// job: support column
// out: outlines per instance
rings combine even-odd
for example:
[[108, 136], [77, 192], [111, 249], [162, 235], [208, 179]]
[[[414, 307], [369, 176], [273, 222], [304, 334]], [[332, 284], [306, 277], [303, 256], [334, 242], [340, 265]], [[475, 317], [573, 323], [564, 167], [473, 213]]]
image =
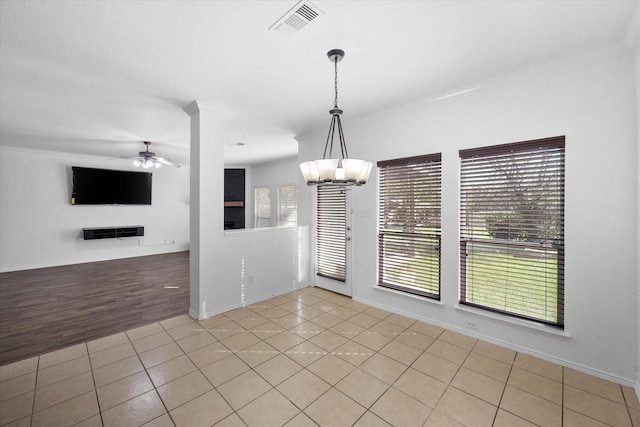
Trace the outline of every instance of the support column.
[[223, 276], [224, 220], [224, 151], [225, 131], [223, 119], [205, 106], [194, 101], [183, 109], [191, 117], [190, 136], [190, 289], [190, 316], [201, 319], [220, 311], [222, 307], [218, 307], [211, 295], [216, 295], [216, 287], [223, 286], [219, 278]]

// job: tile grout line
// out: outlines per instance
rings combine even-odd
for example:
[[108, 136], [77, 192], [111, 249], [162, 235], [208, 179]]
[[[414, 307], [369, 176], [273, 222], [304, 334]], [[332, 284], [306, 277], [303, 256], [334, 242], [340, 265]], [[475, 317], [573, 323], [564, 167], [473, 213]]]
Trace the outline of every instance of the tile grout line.
[[[452, 385], [452, 382], [458, 374], [464, 363], [472, 353], [472, 348], [469, 352], [465, 358], [459, 365], [455, 372], [447, 384], [444, 390], [436, 402], [433, 411], [435, 412], [438, 405], [442, 399], [446, 392], [450, 387], [455, 388], [457, 391], [458, 389]], [[439, 333], [424, 351], [423, 354], [428, 352], [427, 351], [444, 333], [447, 330], [445, 329]], [[429, 352], [432, 356], [440, 358], [440, 357]], [[462, 390], [458, 390], [464, 393], [469, 394]], [[477, 345], [477, 341], [473, 346]], [[441, 414], [443, 415], [448, 417], [448, 415]], [[429, 374], [424, 374], [429, 376]]]
[[[94, 390], [96, 401], [98, 408], [98, 414], [100, 418], [101, 425], [104, 426], [103, 412], [101, 408], [100, 400], [98, 396], [98, 388], [95, 379], [92, 360], [91, 358], [91, 354], [89, 350], [88, 342], [85, 342], [85, 347], [87, 351], [87, 356], [90, 370], [93, 384], [94, 386]], [[126, 332], [125, 335], [126, 337]]]
[[563, 366], [562, 370], [562, 374], [561, 379], [562, 379], [561, 390], [561, 426], [565, 425], [564, 424], [565, 416], [565, 370]]
[[[307, 365], [301, 368], [306, 371], [318, 378], [329, 386], [329, 388], [307, 404], [304, 408], [300, 408], [300, 413], [304, 414], [307, 418], [311, 419], [312, 422], [317, 425], [316, 421], [314, 420], [305, 413], [304, 410], [312, 405], [326, 394], [333, 389], [334, 391], [339, 393], [352, 401], [359, 406], [364, 407], [360, 403], [355, 401], [351, 396], [346, 395], [336, 388], [335, 385], [336, 385], [350, 374], [350, 373], [341, 378], [334, 384], [330, 384], [324, 379], [316, 375], [314, 372], [309, 370]], [[314, 344], [309, 340], [327, 331], [331, 331], [331, 328], [327, 328], [312, 321], [317, 318], [328, 312], [322, 312], [324, 313], [306, 320], [304, 317], [305, 322], [310, 322], [324, 329], [324, 331], [315, 332], [314, 336], [310, 338], [300, 337], [304, 339], [303, 343], [304, 342], [308, 342]], [[335, 353], [332, 351], [328, 351], [321, 347], [324, 353], [322, 357], [331, 354]], [[367, 412], [369, 408], [365, 408], [365, 412], [354, 422], [354, 426], [359, 419], [363, 417]], [[333, 326], [334, 327], [343, 322], [347, 320], [341, 318], [341, 322]], [[354, 367], [354, 370], [359, 368], [346, 361], [344, 361]], [[340, 347], [346, 343], [339, 345], [336, 349]], [[347, 343], [351, 341], [351, 339], [347, 339]], [[290, 351], [292, 347], [284, 351]], [[296, 407], [295, 403], [291, 402]], [[316, 308], [311, 306], [307, 307]], [[320, 303], [319, 302], [313, 305]], [[316, 360], [320, 360], [320, 358]], [[312, 362], [312, 364], [316, 362]], [[285, 380], [280, 383], [285, 381]]]
[[30, 427], [33, 426], [33, 421], [35, 413], [35, 402], [36, 394], [38, 386], [38, 382], [40, 371], [40, 355], [37, 356], [36, 369], [36, 376], [33, 393], [32, 408], [31, 407], [30, 421], [29, 423]]
[[[149, 374], [147, 368], [143, 362], [140, 356], [140, 352], [134, 346], [133, 342], [125, 330], [125, 334], [129, 340], [130, 344], [133, 348], [140, 363], [147, 377], [153, 386], [153, 390], [162, 404], [166, 412], [174, 426], [176, 425], [167, 407], [158, 390], [156, 385]], [[175, 344], [172, 336], [167, 332], [166, 328], [158, 321], [157, 324], [162, 328], [164, 332], [168, 334]], [[165, 414], [163, 414], [144, 423], [146, 424], [160, 417]], [[136, 396], [138, 397], [148, 392], [148, 391]], [[154, 347], [153, 349], [148, 349], [150, 351], [158, 347]], [[145, 337], [141, 337], [140, 339], [147, 338]]]
[[[495, 424], [498, 414], [501, 408], [502, 401], [506, 392], [507, 387], [509, 379], [513, 370], [517, 356], [518, 352], [515, 352], [514, 356], [509, 368], [509, 372], [505, 379], [505, 381], [503, 389], [498, 403], [496, 412], [492, 425]], [[524, 419], [515, 414], [511, 414], [521, 419]], [[524, 420], [527, 421], [529, 420]]]
[[[58, 365], [71, 361], [87, 357], [90, 369], [87, 371], [91, 374], [93, 386], [93, 390], [81, 393], [79, 395], [73, 396], [49, 406], [41, 409], [39, 411], [35, 411], [35, 406], [36, 394], [38, 390], [37, 381], [40, 371], [39, 367], [40, 365], [40, 356], [33, 356], [38, 358], [36, 377], [36, 383], [34, 389], [34, 395], [31, 413], [31, 426], [33, 423], [33, 419], [35, 415], [55, 407], [92, 391], [96, 394], [96, 402], [97, 400], [97, 390], [95, 386], [95, 381], [93, 376], [93, 372], [91, 368], [90, 360], [86, 342], [84, 343], [75, 344], [71, 346], [84, 345], [87, 351], [86, 356], [80, 356], [54, 364], [43, 369], [43, 370], [52, 368]], [[54, 382], [41, 387], [41, 389], [52, 387], [56, 384], [86, 374], [86, 372], [81, 372]], [[93, 415], [83, 420], [81, 420], [77, 423], [90, 419]]]
[[[241, 407], [236, 410], [230, 403], [224, 395], [218, 391], [218, 387], [210, 383], [209, 379], [204, 374], [201, 370], [202, 368], [196, 366], [201, 373], [209, 382], [216, 391], [232, 410], [232, 414], [231, 414], [224, 418], [225, 419], [234, 414], [240, 419], [244, 421], [238, 411], [239, 410], [245, 407], [266, 394], [273, 389], [281, 395], [282, 395], [276, 387], [277, 386], [272, 386], [270, 382], [259, 373], [260, 372], [255, 371], [255, 368], [278, 356], [276, 355], [253, 367], [246, 365], [250, 368], [247, 372], [252, 371], [261, 378], [268, 383], [271, 388], [267, 391], [251, 400], [251, 401], [247, 402]], [[250, 308], [247, 309], [251, 310], [255, 315], [258, 315], [267, 320], [260, 324], [262, 325], [271, 322], [278, 319], [270, 319], [261, 315]], [[229, 350], [231, 356], [237, 354], [223, 344], [221, 339], [219, 340], [209, 332], [211, 330], [207, 330], [208, 333], [222, 345]], [[262, 342], [266, 343], [266, 341], [254, 334], [249, 329], [243, 328], [245, 332], [246, 331], [251, 333], [255, 336]], [[225, 337], [224, 339], [230, 338], [244, 332], [240, 329], [237, 334], [230, 335], [229, 337]], [[237, 377], [237, 376], [229, 379], [223, 383], [219, 384], [221, 385], [225, 384]], [[226, 356], [219, 360], [206, 366], [209, 366], [230, 356]], [[231, 322], [237, 323], [233, 318], [229, 318]], [[290, 330], [286, 330], [279, 333], [286, 332], [291, 332]], [[303, 413], [303, 409], [300, 409], [299, 413]], [[281, 351], [278, 351], [279, 354], [285, 354]], [[296, 417], [299, 414], [296, 414], [292, 419]], [[284, 396], [283, 397], [289, 401], [289, 399]], [[253, 345], [249, 345], [247, 348], [251, 347]], [[266, 311], [270, 309], [270, 308], [267, 309], [262, 311]], [[237, 320], [241, 320], [244, 318], [236, 319]], [[275, 306], [272, 308], [279, 307], [280, 306]], [[243, 318], [250, 317], [250, 315]], [[307, 369], [304, 366], [303, 369]], [[255, 325], [259, 327], [260, 325]], [[241, 360], [246, 364], [241, 358]], [[283, 380], [283, 382], [287, 380]], [[291, 402], [294, 406], [293, 402]], [[223, 420], [217, 421], [219, 422]], [[284, 355], [287, 357], [289, 356]], [[293, 361], [296, 363], [298, 362]], [[285, 316], [280, 316], [283, 317]], [[305, 341], [306, 343], [306, 338]]]
[[[336, 392], [341, 393], [360, 406], [365, 408], [365, 412], [358, 417], [355, 421], [356, 423], [369, 412], [372, 412], [372, 415], [379, 416], [370, 410], [389, 390], [391, 388], [395, 388], [394, 386], [398, 381], [413, 365], [418, 359], [424, 355], [433, 344], [439, 341], [467, 350], [466, 348], [449, 342], [441, 338], [448, 329], [444, 329], [439, 332], [436, 337], [428, 336], [434, 339], [424, 349], [420, 348], [421, 352], [411, 363], [407, 364], [385, 354], [380, 352], [391, 343], [396, 342], [404, 344], [402, 341], [397, 341], [397, 338], [401, 336], [408, 331], [411, 330], [411, 326], [417, 323], [417, 320], [405, 327], [402, 326], [387, 320], [392, 314], [389, 314], [382, 318], [371, 316], [376, 319], [376, 322], [372, 325], [360, 332], [356, 333], [352, 336], [347, 333], [337, 332], [332, 329], [346, 322], [352, 323], [359, 327], [363, 327], [348, 320], [360, 314], [366, 315], [366, 311], [373, 307], [370, 307], [360, 311], [354, 310], [357, 313], [346, 318], [329, 313], [344, 306], [349, 303], [343, 303], [333, 307], [331, 310], [326, 310], [329, 306], [332, 306], [337, 303], [331, 302], [330, 303], [328, 298], [322, 299], [310, 305], [305, 305], [296, 298], [291, 298], [291, 301], [286, 301], [272, 307], [270, 308], [279, 308], [288, 314], [274, 318], [264, 316], [257, 312], [253, 311], [250, 307], [246, 308], [257, 316], [264, 318], [264, 322], [250, 328], [243, 327], [237, 322], [253, 315], [236, 318], [226, 317], [229, 321], [239, 325], [242, 329], [231, 335], [222, 339], [224, 340], [240, 334], [240, 333], [247, 332], [259, 339], [258, 343], [270, 344], [265, 340], [272, 337], [271, 335], [263, 338], [254, 332], [272, 332], [268, 330], [264, 331], [259, 327], [270, 322], [278, 324], [275, 322], [289, 316], [297, 316], [303, 320], [296, 325], [299, 325], [306, 322], [312, 323], [323, 329], [322, 331], [317, 331], [311, 336], [307, 337], [296, 334], [293, 330], [296, 326], [289, 328], [282, 327], [283, 330], [273, 336], [279, 335], [285, 332], [295, 335], [302, 339], [301, 342], [291, 347], [284, 350], [280, 350], [276, 349], [275, 355], [266, 360], [262, 361], [257, 366], [252, 366], [248, 364], [242, 359], [239, 359], [249, 368], [247, 372], [252, 371], [262, 379], [269, 385], [269, 390], [266, 391], [250, 401], [245, 403], [239, 410], [243, 408], [275, 389], [276, 391], [295, 407], [298, 409], [298, 412], [290, 419], [285, 422], [289, 422], [294, 418], [302, 414], [303, 414], [315, 423], [315, 421], [307, 415], [304, 408], [300, 408], [277, 389], [278, 386], [300, 372], [305, 371], [317, 377], [326, 383], [328, 382], [322, 378], [317, 376], [314, 372], [309, 370], [308, 367], [315, 362], [311, 362], [311, 364], [303, 365], [291, 357], [290, 352], [291, 349], [303, 343], [309, 343], [313, 344], [312, 339], [326, 332], [331, 332], [347, 340], [331, 351], [323, 351], [324, 353], [319, 360], [329, 354], [339, 357], [335, 353], [336, 349], [348, 343], [353, 343], [363, 346], [352, 339], [369, 330], [382, 322], [386, 322], [397, 327], [403, 327], [402, 331], [393, 333], [394, 337], [392, 338], [377, 350], [372, 349], [366, 345], [364, 346], [372, 351], [371, 355], [361, 363], [357, 365], [348, 360], [340, 358], [351, 366], [352, 369], [348, 373], [333, 384], [328, 383], [329, 388], [318, 396], [312, 401], [305, 405], [306, 409], [332, 389]], [[336, 386], [338, 384], [357, 369], [361, 369], [362, 364], [376, 355], [380, 355], [399, 363], [405, 367], [400, 374], [391, 384], [385, 383], [387, 387], [381, 395], [379, 396], [367, 408], [355, 401], [353, 397], [341, 392]], [[209, 329], [202, 325], [196, 320], [192, 318], [188, 321], [195, 323], [194, 327], [196, 326], [202, 328], [202, 332], [205, 332], [219, 343], [229, 354], [220, 359], [201, 367], [195, 364], [191, 357], [180, 345], [174, 336], [169, 332], [180, 327], [189, 324], [184, 322], [184, 325], [178, 325], [172, 328], [167, 328], [159, 322], [153, 322], [159, 324], [163, 332], [169, 336], [171, 340], [170, 342], [177, 346], [180, 350], [182, 354], [162, 362], [155, 366], [185, 355], [190, 362], [193, 363], [197, 371], [203, 376], [204, 376], [208, 384], [218, 393], [231, 409], [233, 411], [226, 417], [216, 422], [220, 422], [234, 414], [244, 422], [244, 420], [221, 393], [217, 391], [218, 387], [214, 386], [210, 379], [206, 376], [202, 370], [203, 369], [210, 365], [226, 358], [231, 355], [235, 355], [238, 358], [237, 353], [241, 352], [247, 348], [251, 347], [253, 344], [237, 351], [233, 351], [229, 348], [219, 339], [214, 336]], [[301, 369], [295, 373], [287, 377], [274, 386], [269, 381], [255, 369], [271, 360], [279, 355], [283, 355], [296, 364], [300, 365]], [[456, 364], [457, 368], [451, 379], [447, 384], [446, 387], [431, 411], [425, 422], [429, 419], [435, 408], [442, 399], [443, 396], [447, 389], [452, 388], [459, 389], [452, 385], [452, 381], [456, 378], [464, 364], [473, 353], [479, 354], [492, 360], [502, 362], [500, 359], [495, 359], [492, 357], [479, 352], [473, 352], [481, 341], [482, 340], [476, 340], [475, 344], [469, 349], [467, 354], [461, 362], [451, 362]], [[98, 389], [94, 372], [93, 364], [89, 350], [88, 341], [83, 343], [86, 352], [89, 364], [89, 368], [92, 376], [93, 390], [98, 406], [98, 410], [101, 422], [104, 426], [104, 420], [102, 417], [103, 414], [100, 402], [98, 398]], [[502, 409], [500, 405], [501, 405], [505, 395], [508, 384], [515, 367], [517, 358], [520, 353], [516, 352], [509, 367], [509, 372], [505, 380], [501, 395], [497, 405], [495, 405], [497, 408], [492, 422], [495, 423], [497, 418], [498, 412]], [[35, 412], [34, 413], [38, 380], [40, 379], [41, 372], [40, 371], [41, 361], [40, 359], [42, 355], [37, 356], [36, 365], [34, 391], [33, 399], [31, 403], [31, 416], [30, 425], [33, 425]], [[564, 418], [565, 412], [570, 408], [565, 408], [565, 399], [566, 375], [565, 368], [558, 364], [562, 369], [561, 379], [560, 383], [562, 388], [560, 403], [561, 411], [561, 426], [564, 422]], [[296, 314], [299, 311], [306, 308], [315, 308], [314, 306], [320, 306], [325, 309], [319, 311], [323, 312], [309, 319], [301, 317]], [[315, 319], [328, 315], [334, 316], [341, 321], [329, 327], [327, 327], [314, 322]], [[125, 335], [127, 338], [127, 342], [132, 346], [138, 361], [141, 363], [143, 370], [149, 379], [150, 379], [149, 371], [142, 361], [141, 354], [145, 352], [140, 352], [134, 347], [132, 338], [124, 331]], [[623, 403], [626, 409], [627, 417], [632, 421], [631, 413], [631, 409], [626, 395], [620, 384], [616, 384], [619, 390], [622, 394]], [[303, 309], [292, 311], [289, 309], [284, 309], [280, 307], [289, 304], [294, 301], [304, 305]], [[592, 393], [588, 390], [584, 390], [576, 387], [577, 390], [614, 403], [620, 403], [607, 397]], [[540, 398], [546, 401], [553, 403], [556, 403], [549, 400], [545, 397], [542, 397], [529, 391], [513, 385], [513, 387], [524, 392]], [[175, 422], [163, 399], [160, 397], [163, 406], [166, 414], [168, 414], [171, 421], [175, 426]], [[533, 375], [539, 375], [547, 379], [547, 377], [524, 367], [519, 367]], [[154, 382], [152, 380], [151, 382], [153, 389], [158, 396], [160, 396], [158, 389]], [[493, 405], [491, 402], [489, 402], [473, 394], [461, 390], [462, 392], [467, 393], [483, 401]], [[185, 402], [181, 403], [181, 406], [203, 395], [201, 394]], [[145, 350], [146, 351], [152, 351], [162, 346], [162, 345]], [[238, 377], [236, 376], [220, 384], [220, 386]], [[389, 338], [389, 336], [374, 331], [373, 333]], [[196, 334], [196, 333], [180, 338], [181, 339], [185, 339]], [[505, 411], [521, 419], [525, 419], [508, 411]], [[580, 413], [580, 415], [593, 419], [595, 419], [585, 414]], [[185, 376], [183, 375], [167, 383], [167, 384]], [[165, 414], [159, 416], [146, 422], [151, 422]], [[473, 369], [469, 368], [469, 369], [482, 375], [484, 374]], [[434, 357], [440, 358], [440, 356], [435, 354], [430, 354]], [[425, 375], [434, 378], [434, 377], [421, 371]], [[52, 406], [53, 407], [63, 402], [59, 402]], [[405, 394], [402, 390], [395, 389], [402, 393]], [[141, 339], [147, 338], [146, 336], [138, 338]], [[64, 380], [62, 380], [51, 383], [53, 384]], [[423, 404], [427, 406], [424, 402], [420, 401]], [[85, 419], [79, 422], [87, 421]], [[195, 349], [191, 352], [198, 350], [199, 349]], [[166, 319], [164, 320], [169, 320], [174, 318]], [[65, 402], [71, 399], [66, 399]], [[122, 402], [117, 405], [123, 404]], [[268, 309], [261, 311], [267, 311]], [[86, 419], [94, 417], [92, 416]]]
[[[256, 370], [257, 367], [262, 365], [262, 364], [266, 363], [276, 357], [277, 357], [277, 353], [276, 355], [268, 359], [253, 367], [249, 366], [250, 370], [251, 371], [252, 371], [266, 382], [271, 388], [267, 391], [259, 396], [256, 397], [250, 401], [245, 403], [242, 407], [237, 410], [229, 403], [222, 393], [219, 393], [221, 396], [227, 403], [232, 409], [234, 414], [244, 422], [243, 418], [242, 418], [238, 412], [238, 410], [239, 410], [249, 405], [272, 390], [274, 390], [280, 394], [281, 396], [282, 394], [277, 388], [277, 386], [274, 386]], [[304, 408], [299, 408], [285, 396], [282, 397], [286, 399], [286, 400], [290, 402], [293, 406], [300, 410], [300, 411], [289, 420], [287, 420], [287, 422], [291, 421], [291, 420], [299, 415], [299, 414], [303, 414], [308, 417], [304, 412]], [[281, 350], [276, 349], [278, 354], [281, 354], [287, 357], [295, 363], [298, 364], [297, 362], [286, 355], [286, 351], [288, 351], [292, 348], [300, 344], [297, 344], [293, 346], [281, 351]], [[274, 321], [283, 317], [287, 316], [287, 315], [279, 317], [275, 319], [271, 319], [261, 315], [259, 313], [255, 313], [268, 320], [261, 324], [265, 324], [270, 322], [274, 322], [275, 323]], [[290, 329], [282, 328], [286, 330], [280, 333], [286, 332], [293, 333], [291, 334], [299, 336], [290, 330]], [[233, 378], [232, 378], [221, 384], [222, 385], [227, 383], [231, 381], [235, 378], [237, 378], [237, 376]], [[265, 340], [259, 337], [261, 343], [262, 342], [268, 344]], [[307, 339], [303, 337], [299, 337], [303, 339], [303, 342], [308, 342], [308, 339]], [[307, 367], [303, 366], [302, 365], [302, 370], [307, 370]], [[282, 381], [278, 384], [280, 384], [287, 380], [286, 379]], [[262, 311], [266, 311], [271, 309], [269, 308], [265, 310]], [[302, 318], [306, 321], [311, 321], [306, 319]], [[235, 352], [231, 352], [231, 354], [235, 354]], [[278, 307], [280, 306], [275, 306], [272, 308]], [[311, 402], [307, 407], [312, 404]], [[296, 314], [294, 313], [290, 313], [294, 315]], [[312, 374], [314, 373], [312, 372], [308, 371]], [[214, 386], [216, 389], [217, 391], [217, 387]], [[220, 344], [224, 345], [223, 343]], [[287, 379], [290, 378], [289, 376]], [[229, 338], [231, 337], [226, 337]]]
[[631, 412], [631, 408], [628, 401], [627, 402], [627, 397], [623, 390], [621, 385], [619, 385], [621, 393], [622, 393], [623, 400], [627, 409], [628, 416], [632, 426], [633, 426], [633, 418]]
[[[212, 388], [213, 391], [214, 389], [232, 410], [232, 413], [228, 415], [220, 420], [216, 422], [216, 424], [234, 414], [235, 414], [241, 419], [239, 415], [235, 410], [218, 390], [217, 388], [206, 375], [201, 370], [212, 364], [225, 359], [234, 353], [219, 340], [206, 328], [203, 326], [196, 320], [192, 318], [192, 321], [196, 323], [198, 326], [202, 327], [205, 332], [223, 346], [230, 354], [212, 363], [202, 367], [198, 366], [191, 358], [187, 352], [182, 348], [174, 338], [170, 335], [172, 339], [174, 339], [175, 344], [179, 347], [187, 358], [193, 363], [197, 370], [206, 380]], [[185, 405], [190, 402], [211, 391], [211, 389], [193, 398], [188, 401], [183, 403], [176, 408], [174, 410], [181, 406]], [[170, 416], [175, 426], [176, 424], [168, 410], [167, 412]], [[188, 338], [187, 336], [182, 338]], [[204, 346], [199, 348], [204, 348]]]
[[[406, 367], [400, 375], [394, 380], [392, 384], [389, 384], [387, 389], [374, 400], [369, 407], [364, 408], [366, 409], [364, 413], [358, 418], [354, 424], [354, 425], [363, 417], [368, 413], [366, 412], [371, 412], [376, 416], [381, 419], [382, 419], [386, 422], [388, 420], [386, 420], [371, 410], [375, 405], [393, 386], [398, 380], [400, 378], [411, 368], [411, 365], [406, 365]], [[380, 350], [381, 350], [386, 347], [389, 343], [393, 342], [396, 338], [404, 333], [408, 330], [409, 330], [409, 327], [405, 327], [403, 331], [401, 333], [395, 334], [396, 336], [390, 341], [378, 350], [372, 355], [368, 358], [362, 364], [367, 363], [365, 362], [369, 360], [377, 354], [380, 354]], [[410, 396], [402, 391], [397, 389], [394, 389], [404, 394], [413, 399], [413, 396]], [[418, 359], [425, 351], [426, 353], [426, 349], [425, 348], [420, 354], [414, 361]], [[423, 424], [426, 422], [431, 414], [431, 411], [425, 420], [424, 420]], [[385, 320], [381, 319], [377, 324]], [[404, 365], [402, 362], [398, 362], [400, 363]], [[357, 370], [360, 367], [356, 367]], [[390, 359], [395, 360], [395, 359], [390, 358]], [[372, 327], [375, 326], [374, 324]], [[387, 318], [389, 317], [388, 315]], [[424, 405], [427, 406], [429, 405]]]

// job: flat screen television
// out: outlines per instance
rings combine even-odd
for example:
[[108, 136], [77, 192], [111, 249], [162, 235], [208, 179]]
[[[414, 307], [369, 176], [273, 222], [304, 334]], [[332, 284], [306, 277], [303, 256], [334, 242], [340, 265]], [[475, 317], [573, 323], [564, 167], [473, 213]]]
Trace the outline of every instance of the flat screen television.
[[95, 205], [100, 204], [123, 205], [151, 205], [152, 187], [152, 172], [137, 172], [72, 166], [72, 184], [71, 205]]

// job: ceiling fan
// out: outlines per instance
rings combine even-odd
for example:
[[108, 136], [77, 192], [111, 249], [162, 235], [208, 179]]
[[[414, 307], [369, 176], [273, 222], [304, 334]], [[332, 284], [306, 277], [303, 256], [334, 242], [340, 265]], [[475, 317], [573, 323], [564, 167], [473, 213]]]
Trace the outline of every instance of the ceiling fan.
[[149, 151], [149, 147], [152, 143], [148, 141], [143, 141], [147, 150], [139, 152], [139, 156], [132, 157], [128, 157], [125, 159], [132, 159], [135, 166], [141, 167], [146, 169], [149, 168], [159, 168], [162, 164], [172, 166], [179, 168], [180, 165], [167, 158], [159, 157], [153, 152]]

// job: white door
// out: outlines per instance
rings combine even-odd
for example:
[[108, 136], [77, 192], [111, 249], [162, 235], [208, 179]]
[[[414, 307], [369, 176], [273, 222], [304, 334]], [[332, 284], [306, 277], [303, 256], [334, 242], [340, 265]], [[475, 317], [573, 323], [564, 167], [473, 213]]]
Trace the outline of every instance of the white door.
[[350, 273], [351, 267], [351, 236], [350, 191], [344, 187], [326, 185], [317, 187], [316, 198], [315, 245], [315, 285], [331, 291], [350, 296], [352, 292]]

